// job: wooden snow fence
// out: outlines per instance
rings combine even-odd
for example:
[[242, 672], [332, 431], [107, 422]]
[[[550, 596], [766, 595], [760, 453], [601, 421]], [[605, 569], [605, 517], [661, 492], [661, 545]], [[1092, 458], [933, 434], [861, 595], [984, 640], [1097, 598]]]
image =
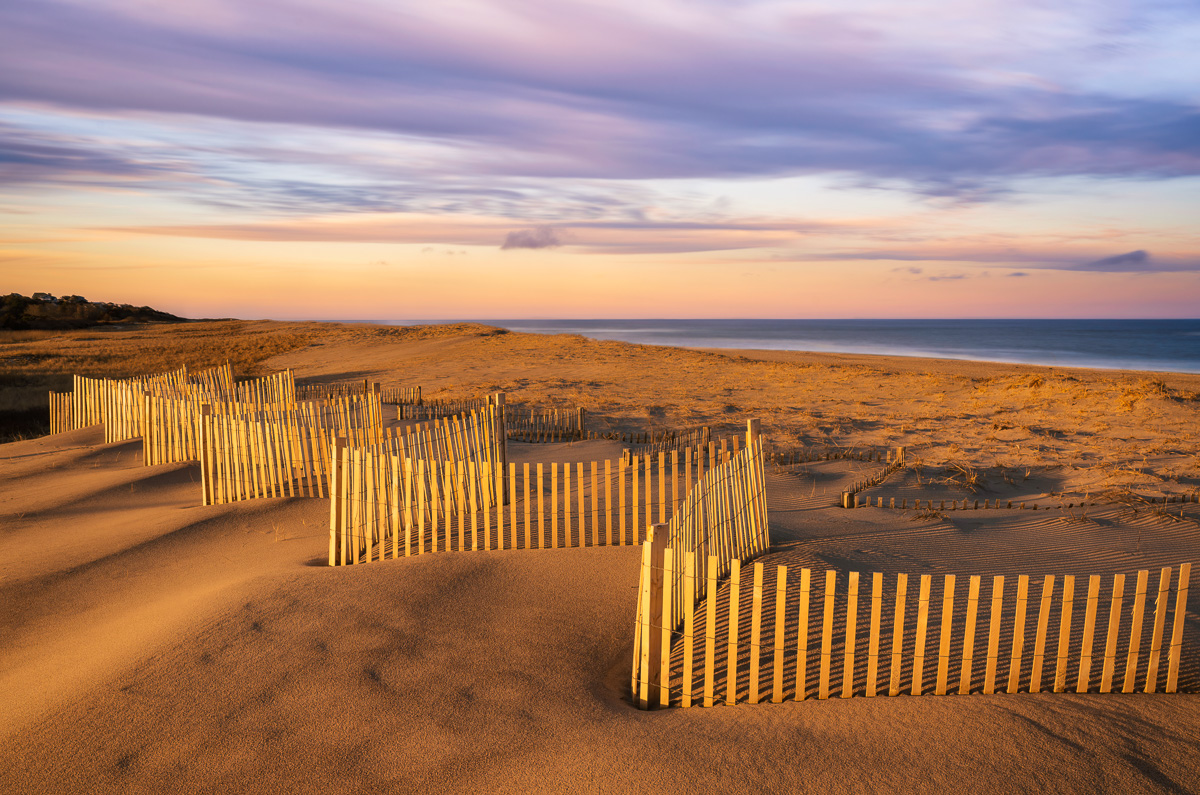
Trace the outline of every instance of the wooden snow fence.
[[490, 404], [492, 398], [488, 396], [464, 399], [420, 399], [418, 390], [418, 401], [414, 403], [398, 402], [396, 418], [402, 421], [421, 421], [445, 418], [465, 414], [475, 410], [485, 410]]
[[369, 395], [322, 402], [301, 402], [289, 407], [255, 407], [248, 411], [236, 411], [220, 404], [201, 406], [200, 449], [202, 504], [209, 505], [256, 498], [290, 496], [327, 497], [331, 466], [330, 452], [336, 438], [348, 438], [356, 444], [377, 444], [383, 439], [382, 408], [377, 392]]
[[[1161, 569], [1155, 579], [1146, 569], [1133, 575], [968, 577], [824, 571], [755, 565], [750, 573], [734, 558], [729, 581], [718, 590], [718, 557], [711, 556], [706, 571], [685, 567], [684, 588], [707, 575], [709, 597], [705, 605], [686, 609], [681, 630], [643, 618], [639, 628], [643, 646], [658, 650], [658, 657], [643, 662], [635, 698], [642, 707], [798, 701], [833, 697], [1061, 692], [1090, 693], [1177, 692], [1191, 563]], [[647, 544], [643, 568], [641, 600], [653, 600], [654, 585], [673, 571], [669, 554], [650, 568], [651, 546]], [[645, 669], [658, 663], [659, 677], [649, 678]]]
[[245, 416], [264, 410], [281, 411], [297, 408], [293, 372], [288, 370], [235, 384], [227, 366], [188, 376], [185, 383], [171, 388], [149, 388], [142, 393], [142, 413], [143, 463], [148, 466], [196, 460], [200, 459], [201, 415], [204, 405], [211, 406], [211, 412], [218, 415]]
[[585, 438], [584, 431], [584, 408], [541, 408], [507, 405], [505, 411], [506, 432], [508, 440], [536, 443], [547, 443], [580, 440]]
[[143, 396], [146, 391], [172, 393], [192, 385], [233, 385], [229, 364], [218, 367], [196, 373], [188, 373], [187, 368], [160, 374], [123, 379], [92, 378], [74, 375], [71, 393], [50, 393], [51, 417], [51, 434], [101, 424], [105, 425], [105, 442], [126, 441], [143, 435]]
[[[1003, 509], [1008, 510], [1048, 510], [1055, 509], [1066, 510], [1119, 504], [1148, 506], [1196, 503], [1200, 503], [1200, 490], [1191, 492], [1135, 498], [1131, 501], [1123, 503], [1110, 500], [1098, 500], [1071, 502], [1044, 503], [986, 498], [982, 500], [964, 498], [958, 499], [912, 498], [912, 510], [954, 511]], [[896, 509], [909, 509], [908, 497], [898, 499], [894, 497], [872, 496], [861, 497], [856, 494], [849, 507], [872, 507]]]
[[[712, 440], [710, 428], [706, 425], [680, 430], [665, 430], [642, 434], [631, 434], [623, 435], [622, 440], [637, 448], [638, 453], [643, 454], [708, 446]], [[734, 453], [738, 453], [737, 444], [738, 436], [734, 436]], [[721, 443], [722, 453], [726, 448], [726, 442], [722, 438]]]
[[560, 548], [638, 543], [650, 523], [668, 521], [693, 488], [712, 467], [705, 451], [687, 450], [616, 460], [567, 463], [504, 463], [483, 447], [486, 434], [477, 448], [442, 458], [427, 455], [419, 458], [387, 448], [338, 447], [330, 528], [330, 565], [344, 565], [442, 551]]
[[72, 416], [72, 392], [60, 393], [49, 391], [49, 433], [54, 434], [66, 432], [73, 429]]
[[[764, 457], [758, 420], [748, 422], [747, 447], [709, 471], [691, 491], [669, 524], [657, 523], [643, 543], [643, 555], [636, 614], [630, 691], [642, 709], [668, 697], [670, 678], [671, 641], [675, 629], [683, 621], [691, 638], [697, 601], [715, 593], [718, 580], [738, 570], [739, 563], [760, 554], [770, 547], [765, 488]], [[706, 576], [696, 577], [696, 571], [705, 562], [710, 563]], [[690, 681], [692, 670], [689, 664], [687, 675]]]

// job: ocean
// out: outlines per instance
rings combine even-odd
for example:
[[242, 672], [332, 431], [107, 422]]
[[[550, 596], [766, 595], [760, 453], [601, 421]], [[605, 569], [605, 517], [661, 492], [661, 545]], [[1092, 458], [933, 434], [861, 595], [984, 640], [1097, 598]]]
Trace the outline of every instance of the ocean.
[[[619, 320], [598, 319], [580, 320], [487, 319], [476, 321], [523, 332], [579, 334], [591, 338], [670, 346], [717, 348], [767, 349], [928, 357], [1091, 368], [1200, 373], [1200, 319], [1139, 320], [771, 320], [767, 319]], [[386, 321], [393, 323], [432, 322], [428, 321]]]

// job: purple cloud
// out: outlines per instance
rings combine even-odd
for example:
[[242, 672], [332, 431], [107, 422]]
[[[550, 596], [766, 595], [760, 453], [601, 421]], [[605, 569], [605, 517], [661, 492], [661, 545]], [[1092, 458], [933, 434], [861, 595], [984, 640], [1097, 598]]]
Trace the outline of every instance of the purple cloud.
[[540, 249], [557, 247], [563, 245], [560, 235], [555, 229], [548, 227], [539, 227], [508, 232], [501, 246], [501, 250], [518, 249]]
[[[1200, 114], [1191, 101], [1103, 94], [1092, 88], [991, 78], [991, 72], [1037, 71], [1012, 54], [1007, 68], [992, 54], [933, 48], [922, 36], [885, 35], [869, 26], [870, 15], [790, 11], [770, 25], [672, 5], [678, 24], [625, 9], [541, 3], [498, 4], [472, 21], [430, 10], [400, 14], [378, 7], [324, 7], [285, 0], [210, 8], [199, 2], [175, 9], [44, 1], [0, 5], [0, 100], [102, 114], [167, 114], [389, 134], [437, 142], [460, 150], [444, 161], [481, 178], [629, 179], [764, 176], [821, 173], [852, 175], [860, 184], [892, 185], [949, 201], [986, 201], [1007, 195], [1014, 177], [1080, 174], [1161, 178], [1200, 174]], [[375, 210], [410, 205], [385, 192], [331, 194], [294, 181], [276, 188], [293, 199]]]
[[1076, 270], [1084, 270], [1114, 272], [1138, 272], [1152, 269], [1149, 252], [1141, 249], [1100, 259], [1076, 266]]

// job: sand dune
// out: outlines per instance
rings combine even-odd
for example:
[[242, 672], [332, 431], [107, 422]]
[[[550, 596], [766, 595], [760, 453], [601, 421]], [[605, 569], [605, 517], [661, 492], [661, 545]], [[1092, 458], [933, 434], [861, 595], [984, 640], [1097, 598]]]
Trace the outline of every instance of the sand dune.
[[[315, 499], [277, 499], [201, 508], [195, 465], [144, 468], [137, 442], [105, 445], [95, 429], [0, 446], [0, 792], [360, 792], [373, 791], [622, 792], [899, 790], [934, 791], [1200, 791], [1196, 600], [1189, 614], [1181, 695], [907, 696], [638, 712], [626, 700], [639, 554], [632, 547], [436, 554], [336, 569], [325, 566], [329, 504]], [[397, 341], [337, 336], [272, 360], [306, 375], [424, 385], [427, 395], [507, 390], [511, 400], [581, 402], [599, 425], [707, 423], [733, 430], [757, 414], [775, 443], [908, 444], [937, 483], [888, 482], [877, 493], [1015, 494], [1056, 503], [1107, 478], [1107, 488], [1159, 493], [1188, 490], [1200, 483], [1194, 377], [1163, 376], [1164, 389], [1142, 387], [1147, 376], [954, 363], [934, 380], [912, 361], [854, 357], [709, 353], [523, 335], [490, 335], [466, 334]], [[832, 507], [841, 488], [878, 464], [839, 461], [771, 471], [769, 485], [773, 547], [763, 562], [843, 571], [982, 574], [1108, 574], [1198, 559], [1200, 506], [1180, 507], [1178, 517], [1130, 505], [1094, 509], [1084, 521], [1061, 511], [960, 511], [914, 521], [910, 512]], [[612, 442], [512, 446], [512, 461], [579, 461], [620, 452]], [[952, 460], [973, 463], [989, 476], [976, 493], [948, 480]], [[1024, 442], [992, 427], [1008, 423]]]

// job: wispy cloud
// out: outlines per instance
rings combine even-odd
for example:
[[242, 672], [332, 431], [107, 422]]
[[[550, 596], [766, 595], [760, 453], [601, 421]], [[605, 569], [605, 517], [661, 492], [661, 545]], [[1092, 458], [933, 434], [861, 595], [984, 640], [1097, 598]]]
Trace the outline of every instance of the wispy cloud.
[[[1012, 19], [975, 7], [986, 23], [940, 14], [938, 24], [919, 26], [886, 10], [762, 4], [718, 7], [662, 0], [653, 9], [573, 3], [470, 3], [471, 15], [431, 6], [400, 14], [383, 5], [320, 6], [288, 0], [259, 3], [190, 2], [169, 9], [130, 2], [79, 3], [45, 0], [0, 7], [0, 48], [20, 69], [0, 69], [0, 93], [8, 101], [114, 116], [154, 114], [361, 131], [457, 147], [459, 173], [496, 177], [592, 179], [711, 178], [821, 173], [855, 175], [860, 184], [899, 184], [921, 195], [975, 203], [1009, 195], [1015, 177], [1078, 174], [1160, 178], [1200, 174], [1200, 114], [1185, 91], [1107, 92], [1063, 66], [1066, 57], [1093, 63], [1099, 74], [1144, 68], [1136, 58], [1139, 37], [1125, 37], [1119, 50], [1098, 48], [1124, 20], [1104, 5], [1076, 10], [1079, 36], [1061, 36], [1062, 19], [1035, 3], [1005, 6]], [[985, 27], [1028, 29], [1014, 41], [1046, 41], [1000, 49], [1001, 35], [980, 36]], [[1174, 25], [1195, 30], [1200, 13], [1176, 4]], [[1156, 23], [1167, 12], [1149, 2], [1136, 15]], [[1182, 48], [1178, 69], [1197, 64]], [[374, 210], [389, 197], [362, 197]], [[304, 191], [291, 182], [291, 195], [303, 201]]]
[[517, 249], [536, 249], [553, 248], [563, 245], [562, 234], [553, 228], [544, 226], [535, 228], [512, 231], [508, 233], [500, 247], [502, 250]]

